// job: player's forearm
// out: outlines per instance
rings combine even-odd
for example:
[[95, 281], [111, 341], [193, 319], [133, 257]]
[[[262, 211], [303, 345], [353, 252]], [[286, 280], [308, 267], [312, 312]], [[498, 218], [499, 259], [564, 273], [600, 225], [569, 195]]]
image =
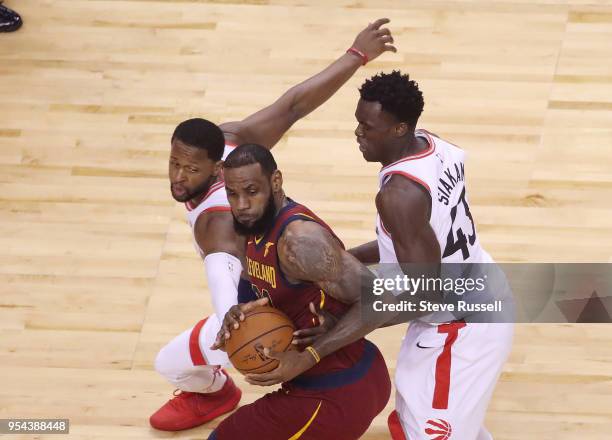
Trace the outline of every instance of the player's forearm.
[[313, 347], [322, 358], [360, 339], [379, 327], [384, 327], [387, 323], [391, 324], [398, 314], [398, 312], [383, 312], [371, 313], [367, 320], [362, 319], [361, 309], [362, 305], [359, 302], [352, 305], [351, 307], [336, 324], [332, 330], [322, 336], [313, 343]]
[[[362, 313], [362, 309], [361, 294], [373, 294], [374, 290], [374, 275], [367, 269], [363, 266], [363, 270], [357, 275], [352, 275], [353, 281], [345, 285], [345, 289], [354, 292], [359, 292], [352, 297], [354, 301], [350, 308], [341, 318], [331, 330], [316, 340], [313, 346], [322, 358], [363, 337], [372, 331], [396, 319], [398, 312], [386, 310], [378, 312]], [[395, 303], [396, 300], [392, 293], [386, 291], [376, 298], [388, 304]]]
[[357, 246], [348, 250], [348, 252], [358, 259], [361, 263], [366, 264], [374, 264], [379, 262], [380, 258], [378, 244], [376, 240]]
[[312, 77], [290, 89], [287, 93], [291, 95], [291, 111], [297, 119], [304, 117], [324, 103], [343, 85], [347, 82], [358, 69], [362, 63], [361, 59], [354, 55], [345, 53], [325, 69]]
[[215, 313], [220, 317], [224, 316], [232, 305], [236, 304], [238, 295], [238, 288], [242, 266], [240, 260], [234, 256], [224, 252], [219, 252], [206, 255], [204, 261], [208, 281], [208, 285]]

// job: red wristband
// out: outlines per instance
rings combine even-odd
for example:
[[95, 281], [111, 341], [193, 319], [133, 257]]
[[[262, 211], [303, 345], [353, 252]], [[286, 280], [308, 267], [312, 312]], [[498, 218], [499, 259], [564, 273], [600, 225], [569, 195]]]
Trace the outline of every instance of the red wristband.
[[353, 47], [352, 47], [347, 50], [347, 53], [351, 53], [361, 58], [362, 62], [362, 65], [365, 65], [369, 60], [367, 55], [361, 51]]

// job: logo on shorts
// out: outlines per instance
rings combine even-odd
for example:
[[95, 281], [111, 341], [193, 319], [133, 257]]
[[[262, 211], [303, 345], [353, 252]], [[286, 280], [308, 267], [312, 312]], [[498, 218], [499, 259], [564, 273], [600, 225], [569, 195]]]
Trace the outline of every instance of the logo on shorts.
[[427, 421], [427, 426], [425, 430], [425, 433], [430, 436], [430, 440], [446, 440], [450, 439], [452, 432], [451, 425], [446, 421], [442, 419], [431, 420], [431, 419]]

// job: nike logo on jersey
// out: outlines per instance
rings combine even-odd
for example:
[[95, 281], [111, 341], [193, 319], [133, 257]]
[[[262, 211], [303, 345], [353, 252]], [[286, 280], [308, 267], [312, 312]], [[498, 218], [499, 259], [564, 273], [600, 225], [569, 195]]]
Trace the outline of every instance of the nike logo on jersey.
[[433, 347], [424, 346], [420, 345], [420, 341], [419, 343], [418, 341], [416, 345], [419, 348], [424, 349], [435, 348]]

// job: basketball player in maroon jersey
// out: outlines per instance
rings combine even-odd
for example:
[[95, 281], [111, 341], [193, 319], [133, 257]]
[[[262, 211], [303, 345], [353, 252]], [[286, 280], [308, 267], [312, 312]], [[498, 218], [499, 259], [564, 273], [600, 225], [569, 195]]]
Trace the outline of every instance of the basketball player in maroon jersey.
[[188, 221], [192, 228], [196, 249], [203, 259], [207, 274], [208, 284], [215, 313], [179, 335], [160, 350], [155, 361], [155, 369], [181, 392], [150, 416], [150, 424], [157, 429], [175, 431], [197, 426], [231, 410], [239, 403], [241, 393], [232, 380], [220, 367], [228, 362], [224, 352], [209, 350], [214, 341], [225, 313], [241, 296], [243, 300], [252, 299], [251, 283], [240, 281], [244, 243], [235, 233], [232, 219], [220, 172], [222, 159], [239, 143], [256, 142], [271, 149], [293, 124], [328, 100], [362, 65], [387, 51], [396, 51], [390, 31], [383, 27], [389, 20], [379, 19], [367, 26], [357, 37], [349, 50], [320, 73], [290, 89], [274, 103], [241, 121], [224, 123], [219, 126], [203, 119], [190, 119], [179, 124], [172, 136], [169, 169], [172, 195], [175, 200], [186, 203]]
[[[224, 163], [226, 189], [237, 232], [247, 237], [246, 258], [249, 278], [258, 296], [285, 313], [299, 329], [313, 327], [313, 315], [308, 305], [313, 303], [339, 318], [359, 299], [362, 277], [373, 277], [369, 270], [343, 248], [343, 244], [329, 227], [309, 209], [285, 196], [282, 186], [282, 176], [271, 153], [263, 147], [255, 144], [244, 144], [231, 152]], [[208, 440], [230, 440], [247, 438], [253, 440], [284, 440], [288, 439], [345, 440], [357, 439], [364, 434], [375, 416], [381, 412], [390, 398], [390, 380], [384, 360], [378, 348], [367, 340], [360, 338], [323, 358], [310, 346], [292, 351], [294, 357], [309, 365], [308, 369], [278, 390], [242, 407], [219, 424]], [[214, 347], [221, 348], [239, 322], [232, 317], [235, 307], [227, 315]], [[261, 302], [257, 300], [241, 310]]]

